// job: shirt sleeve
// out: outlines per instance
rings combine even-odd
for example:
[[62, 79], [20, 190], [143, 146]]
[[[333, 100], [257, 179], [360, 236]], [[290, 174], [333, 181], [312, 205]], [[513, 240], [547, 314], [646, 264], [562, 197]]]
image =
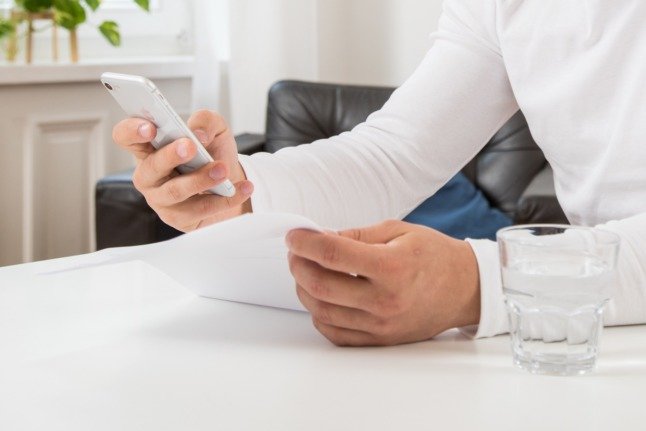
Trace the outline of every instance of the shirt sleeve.
[[503, 296], [500, 263], [497, 243], [490, 240], [479, 240], [467, 239], [476, 257], [479, 268], [479, 275], [481, 298], [481, 311], [479, 324], [462, 328], [459, 329], [468, 336], [475, 338], [489, 337], [508, 332], [509, 325]]
[[256, 188], [252, 201], [254, 212], [280, 211], [301, 214], [326, 227], [340, 229], [372, 224], [390, 218], [402, 218], [435, 192], [477, 154], [490, 138], [518, 109], [507, 75], [495, 35], [495, 2], [480, 0], [452, 0], [445, 3], [438, 31], [432, 35], [431, 48], [416, 71], [392, 96], [385, 106], [352, 131], [307, 145], [284, 149], [272, 155], [262, 153], [240, 158], [243, 169]]
[[[615, 232], [621, 239], [620, 249], [615, 278], [611, 291], [611, 299], [604, 313], [604, 324], [608, 326], [642, 324], [646, 323], [646, 248], [642, 245], [646, 243], [646, 214], [641, 214], [618, 221], [611, 221], [595, 228]], [[481, 316], [479, 325], [470, 327], [462, 328], [463, 332], [475, 338], [487, 337], [508, 332], [508, 321], [503, 297], [498, 252], [496, 243], [488, 240], [468, 240], [478, 260], [481, 290]]]
[[617, 275], [611, 292], [612, 298], [604, 314], [604, 321], [606, 325], [619, 325], [642, 324], [646, 323], [646, 246], [646, 214], [641, 214], [618, 221], [611, 221], [597, 227], [618, 234], [621, 240], [617, 269]]
[[[369, 225], [390, 218], [401, 219], [439, 189], [479, 152], [494, 133], [519, 109], [510, 85], [496, 35], [495, 2], [482, 0], [447, 0], [437, 30], [431, 37], [431, 48], [416, 71], [392, 96], [382, 109], [351, 131], [332, 138], [293, 148], [286, 148], [272, 155], [261, 153], [239, 159], [247, 176], [256, 185], [252, 203], [254, 212], [280, 211], [303, 215], [323, 226], [338, 229]], [[501, 292], [495, 243], [482, 242], [480, 247], [475, 247], [481, 276], [482, 315], [485, 322], [481, 336], [504, 326], [504, 308], [500, 307]]]

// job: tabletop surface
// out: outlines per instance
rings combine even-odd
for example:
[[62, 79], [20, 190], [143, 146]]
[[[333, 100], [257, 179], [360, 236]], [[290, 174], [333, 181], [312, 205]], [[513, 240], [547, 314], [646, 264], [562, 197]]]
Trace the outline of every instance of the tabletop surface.
[[513, 367], [507, 336], [473, 341], [452, 330], [428, 342], [388, 348], [336, 348], [315, 331], [307, 314], [199, 298], [153, 268], [135, 262], [53, 275], [39, 275], [51, 265], [50, 261], [0, 269], [0, 430], [226, 430], [233, 429], [268, 430], [382, 430], [433, 429], [444, 430], [641, 430], [646, 429], [646, 327], [606, 328], [602, 337], [602, 351], [596, 373], [580, 377], [534, 376]]

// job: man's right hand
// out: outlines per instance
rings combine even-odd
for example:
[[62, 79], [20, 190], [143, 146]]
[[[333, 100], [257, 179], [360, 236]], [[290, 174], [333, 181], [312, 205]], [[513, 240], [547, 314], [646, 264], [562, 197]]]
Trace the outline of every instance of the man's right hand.
[[[144, 196], [147, 202], [165, 223], [179, 230], [186, 232], [237, 216], [247, 212], [251, 212], [250, 197], [253, 191], [253, 184], [246, 180], [246, 176], [239, 162], [235, 140], [228, 126], [222, 117], [211, 111], [202, 110], [194, 113], [188, 121], [188, 125], [214, 159], [215, 161], [189, 174], [180, 175], [175, 171], [176, 167], [191, 160], [195, 156], [197, 149], [190, 139], [180, 139], [158, 150], [149, 143], [156, 135], [156, 127], [148, 121], [136, 118], [129, 118], [118, 123], [113, 130], [113, 138], [116, 143], [133, 154], [137, 159], [137, 166], [133, 176], [133, 184]], [[231, 198], [205, 193], [210, 188], [225, 181], [228, 177], [235, 185], [237, 193]]]

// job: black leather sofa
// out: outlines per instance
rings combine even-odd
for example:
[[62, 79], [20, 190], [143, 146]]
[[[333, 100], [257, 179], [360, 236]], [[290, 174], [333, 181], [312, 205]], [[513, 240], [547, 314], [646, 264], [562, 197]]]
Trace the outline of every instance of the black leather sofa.
[[[341, 85], [290, 81], [279, 81], [269, 90], [266, 131], [264, 135], [245, 134], [236, 137], [239, 153], [252, 154], [259, 151], [274, 152], [286, 147], [294, 146], [337, 135], [354, 127], [383, 105], [394, 89], [389, 88]], [[554, 195], [552, 175], [547, 161], [532, 138], [524, 116], [518, 111], [495, 135], [477, 156], [463, 168], [463, 172], [484, 194], [492, 204], [510, 216], [515, 224], [534, 223], [568, 223], [566, 218]], [[96, 208], [97, 248], [102, 248], [145, 244], [171, 238], [181, 233], [164, 224], [146, 203], [143, 197], [132, 185], [132, 170], [107, 176], [98, 182], [96, 188]]]

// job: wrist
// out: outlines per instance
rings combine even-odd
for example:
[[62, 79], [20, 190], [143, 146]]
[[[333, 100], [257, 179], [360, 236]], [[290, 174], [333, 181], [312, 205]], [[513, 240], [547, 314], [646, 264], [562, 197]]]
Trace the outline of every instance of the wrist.
[[241, 164], [237, 159], [234, 164], [231, 166], [230, 179], [233, 183], [238, 183], [238, 182], [247, 180], [247, 177], [245, 172]]
[[[247, 181], [247, 176], [240, 162], [236, 161], [231, 174], [231, 181], [235, 183], [239, 183], [241, 181]], [[242, 215], [254, 212], [253, 211], [251, 200], [250, 196], [244, 203], [240, 205], [238, 215]]]
[[456, 323], [453, 327], [463, 327], [471, 325], [476, 325], [480, 322], [481, 304], [480, 279], [477, 258], [471, 246], [465, 241], [460, 241], [460, 257], [459, 261], [461, 266], [458, 271], [460, 275], [460, 279], [457, 285], [460, 290], [460, 295], [459, 308], [456, 314]]

